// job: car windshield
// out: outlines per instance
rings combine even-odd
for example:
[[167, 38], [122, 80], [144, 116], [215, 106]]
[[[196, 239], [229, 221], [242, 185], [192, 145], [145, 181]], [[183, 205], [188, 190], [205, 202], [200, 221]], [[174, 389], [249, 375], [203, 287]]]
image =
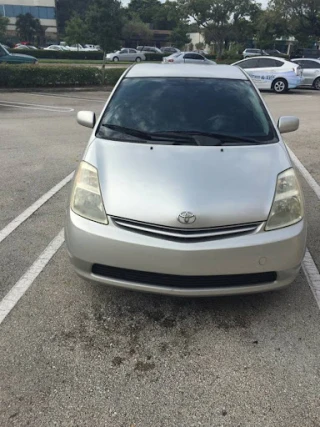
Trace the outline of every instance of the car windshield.
[[[247, 138], [262, 143], [269, 143], [278, 141], [276, 133], [269, 116], [251, 82], [244, 80], [205, 78], [168, 78], [125, 78], [121, 83], [107, 106], [97, 131], [97, 137], [122, 141], [145, 142], [144, 134], [172, 133], [178, 135], [198, 134], [230, 136], [236, 139]], [[238, 143], [233, 140], [232, 145]]]
[[2, 45], [1, 46], [2, 50], [7, 54], [5, 55], [10, 55], [10, 54], [6, 48]]

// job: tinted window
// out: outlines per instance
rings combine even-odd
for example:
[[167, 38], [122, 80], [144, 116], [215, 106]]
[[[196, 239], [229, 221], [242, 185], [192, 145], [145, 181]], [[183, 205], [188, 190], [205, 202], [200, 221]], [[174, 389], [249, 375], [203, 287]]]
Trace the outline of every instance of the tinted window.
[[302, 62], [301, 60], [301, 65], [303, 68], [310, 69], [319, 69], [320, 67], [320, 63], [316, 62], [317, 61], [304, 60]]
[[236, 65], [244, 69], [255, 68], [259, 67], [258, 66], [258, 59], [257, 59], [254, 58], [243, 61], [240, 62]]
[[231, 135], [252, 137], [261, 141], [274, 141], [275, 133], [269, 117], [251, 82], [244, 80], [197, 78], [162, 78], [126, 78], [122, 81], [107, 107], [99, 127], [97, 136], [108, 139], [139, 142], [139, 138], [108, 129], [104, 124], [115, 125], [146, 132], [183, 131], [197, 131], [221, 133]]
[[201, 55], [194, 53], [188, 53], [184, 55], [184, 59], [202, 60], [204, 60], [204, 59]]
[[136, 53], [136, 50], [132, 49], [129, 49], [129, 53]]
[[275, 67], [279, 67], [283, 65], [284, 64], [280, 61], [274, 60], [275, 59], [264, 58], [260, 58], [258, 61], [258, 67], [261, 68], [266, 68], [270, 67], [271, 68]]

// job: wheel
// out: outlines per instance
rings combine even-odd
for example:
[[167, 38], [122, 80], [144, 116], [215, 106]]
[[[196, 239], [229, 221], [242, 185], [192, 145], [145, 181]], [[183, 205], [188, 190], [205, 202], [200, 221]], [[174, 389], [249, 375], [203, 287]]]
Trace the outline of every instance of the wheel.
[[136, 62], [141, 62], [141, 58], [139, 57], [137, 57], [136, 60]]
[[118, 62], [119, 60], [119, 58], [118, 57], [114, 57], [113, 60], [113, 62]]
[[287, 84], [286, 80], [282, 79], [275, 79], [272, 85], [272, 87], [273, 91], [279, 94], [281, 94], [287, 92], [288, 88], [288, 84]]
[[316, 78], [313, 84], [313, 86], [316, 90], [320, 90], [320, 77], [319, 77], [317, 78]]

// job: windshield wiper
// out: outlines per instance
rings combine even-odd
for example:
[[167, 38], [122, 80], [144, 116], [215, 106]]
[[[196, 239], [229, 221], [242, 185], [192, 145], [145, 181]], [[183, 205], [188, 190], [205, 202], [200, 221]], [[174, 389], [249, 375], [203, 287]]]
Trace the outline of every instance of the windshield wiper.
[[137, 129], [129, 128], [113, 124], [102, 124], [102, 126], [115, 131], [121, 133], [129, 135], [149, 141], [172, 141], [174, 145], [201, 145], [190, 136], [174, 132], [149, 132], [141, 131]]
[[229, 142], [241, 142], [247, 144], [258, 145], [264, 143], [260, 141], [252, 138], [248, 138], [244, 136], [243, 137], [232, 135], [217, 133], [210, 132], [194, 131], [178, 131], [175, 130], [171, 131], [162, 132], [169, 135], [172, 134], [178, 135], [180, 134], [184, 135], [197, 136], [201, 136], [211, 138], [216, 141], [209, 144], [201, 144], [198, 140], [198, 145], [209, 145], [216, 146], [223, 145]]

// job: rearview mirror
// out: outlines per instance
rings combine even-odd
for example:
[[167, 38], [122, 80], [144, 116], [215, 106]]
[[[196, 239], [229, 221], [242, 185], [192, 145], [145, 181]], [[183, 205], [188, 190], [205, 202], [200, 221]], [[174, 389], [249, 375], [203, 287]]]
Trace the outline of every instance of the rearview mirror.
[[88, 111], [79, 111], [77, 114], [77, 122], [81, 125], [89, 128], [93, 128], [95, 125], [96, 121], [96, 117], [94, 112]]
[[296, 131], [299, 127], [299, 120], [297, 117], [293, 116], [283, 116], [279, 118], [278, 123], [278, 128], [281, 134], [292, 132]]

